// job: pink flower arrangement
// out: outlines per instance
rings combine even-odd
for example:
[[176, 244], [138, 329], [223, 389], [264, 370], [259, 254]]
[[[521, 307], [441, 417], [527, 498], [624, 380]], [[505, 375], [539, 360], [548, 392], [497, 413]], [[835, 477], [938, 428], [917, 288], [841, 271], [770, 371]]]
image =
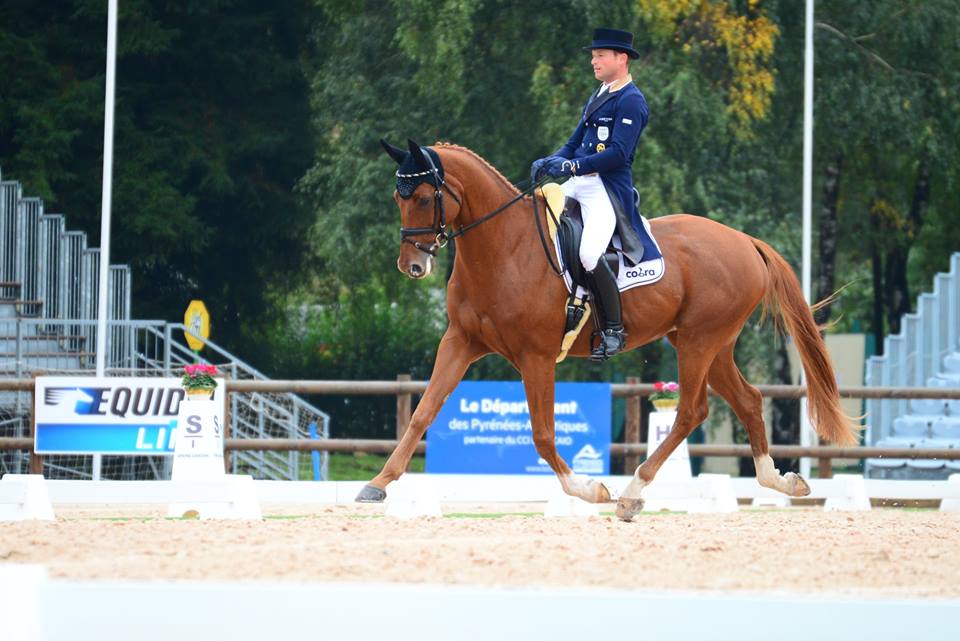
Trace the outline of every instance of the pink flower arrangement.
[[207, 364], [194, 364], [184, 366], [184, 374], [181, 380], [182, 385], [187, 391], [202, 390], [212, 390], [217, 387], [217, 383], [214, 377], [218, 374], [216, 366]]
[[655, 393], [650, 396], [650, 400], [652, 401], [664, 399], [671, 399], [675, 400], [679, 398], [679, 385], [674, 381], [664, 382], [660, 381], [655, 383], [654, 384]]
[[193, 365], [186, 365], [184, 369], [187, 375], [192, 376], [200, 374], [207, 374], [213, 376], [218, 373], [215, 365], [203, 364], [195, 364]]

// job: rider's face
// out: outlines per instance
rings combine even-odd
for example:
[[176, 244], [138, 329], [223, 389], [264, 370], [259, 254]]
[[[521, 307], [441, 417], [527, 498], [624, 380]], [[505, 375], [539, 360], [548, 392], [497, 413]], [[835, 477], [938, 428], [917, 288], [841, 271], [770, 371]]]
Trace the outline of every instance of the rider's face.
[[596, 79], [604, 83], [607, 83], [623, 75], [626, 71], [626, 64], [627, 54], [608, 49], [594, 49], [592, 52], [592, 65]]

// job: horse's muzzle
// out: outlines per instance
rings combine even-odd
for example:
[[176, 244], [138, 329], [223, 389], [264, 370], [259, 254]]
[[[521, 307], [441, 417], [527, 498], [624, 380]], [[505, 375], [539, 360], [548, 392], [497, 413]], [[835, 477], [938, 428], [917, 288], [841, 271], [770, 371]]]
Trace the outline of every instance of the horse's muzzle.
[[433, 271], [434, 258], [422, 252], [417, 252], [418, 255], [411, 259], [405, 259], [402, 253], [398, 259], [397, 264], [399, 270], [410, 278], [417, 279], [425, 278]]

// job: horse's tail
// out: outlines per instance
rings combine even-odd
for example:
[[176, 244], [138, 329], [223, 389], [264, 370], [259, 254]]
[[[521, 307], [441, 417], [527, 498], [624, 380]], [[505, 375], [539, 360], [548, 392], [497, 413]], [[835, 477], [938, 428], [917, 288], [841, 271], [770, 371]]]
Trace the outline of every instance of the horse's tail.
[[771, 281], [763, 300], [764, 312], [779, 310], [779, 315], [773, 314], [781, 331], [783, 322], [795, 341], [807, 379], [810, 420], [821, 437], [837, 445], [853, 445], [858, 443], [859, 437], [852, 420], [843, 413], [839, 400], [839, 395], [831, 360], [810, 309], [804, 299], [801, 287], [789, 263], [769, 245], [757, 239], [751, 239], [766, 265]]

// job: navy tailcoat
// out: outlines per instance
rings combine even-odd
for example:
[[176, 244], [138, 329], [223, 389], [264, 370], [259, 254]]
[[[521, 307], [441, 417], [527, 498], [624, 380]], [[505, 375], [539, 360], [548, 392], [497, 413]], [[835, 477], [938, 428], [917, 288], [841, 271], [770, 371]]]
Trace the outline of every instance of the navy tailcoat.
[[648, 121], [648, 109], [644, 96], [631, 80], [618, 90], [605, 92], [598, 97], [595, 91], [586, 103], [580, 121], [567, 143], [554, 154], [577, 162], [576, 175], [598, 173], [614, 203], [618, 216], [617, 230], [620, 234], [625, 254], [633, 263], [658, 258], [661, 254], [644, 227], [634, 197], [632, 174], [632, 165], [637, 144]]

